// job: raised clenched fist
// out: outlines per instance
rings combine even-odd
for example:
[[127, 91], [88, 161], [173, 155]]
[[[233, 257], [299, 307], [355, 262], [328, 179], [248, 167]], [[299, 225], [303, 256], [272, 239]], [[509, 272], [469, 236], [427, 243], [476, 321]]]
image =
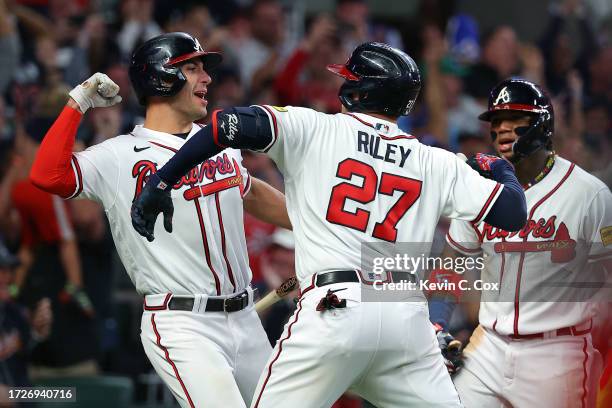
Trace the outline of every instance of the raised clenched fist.
[[121, 102], [122, 98], [118, 94], [119, 90], [119, 86], [110, 79], [107, 75], [100, 73], [96, 73], [88, 79], [73, 89], [69, 94], [72, 99], [77, 103], [82, 113], [84, 113], [90, 108], [111, 106]]

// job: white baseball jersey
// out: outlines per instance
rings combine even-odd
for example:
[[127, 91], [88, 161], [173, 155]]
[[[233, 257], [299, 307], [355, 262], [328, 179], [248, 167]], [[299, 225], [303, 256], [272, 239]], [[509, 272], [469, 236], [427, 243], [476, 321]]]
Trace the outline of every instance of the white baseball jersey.
[[522, 335], [546, 332], [583, 323], [593, 316], [593, 303], [575, 301], [588, 300], [589, 284], [601, 284], [606, 280], [605, 271], [597, 262], [612, 256], [612, 196], [609, 189], [599, 180], [575, 165], [560, 157], [556, 157], [554, 166], [546, 177], [525, 191], [528, 210], [528, 222], [520, 232], [511, 233], [495, 228], [483, 222], [479, 224], [453, 220], [446, 241], [456, 250], [466, 255], [472, 255], [485, 252], [485, 264], [482, 274], [483, 281], [500, 283], [499, 291], [483, 292], [479, 318], [481, 325], [503, 335]]
[[[134, 199], [141, 191], [148, 177], [167, 162], [186, 141], [180, 137], [136, 126], [132, 133], [118, 136], [73, 155], [72, 165], [77, 179], [77, 187], [72, 197], [82, 197], [100, 202], [104, 207], [119, 256], [138, 292], [142, 295], [159, 293], [225, 295], [241, 291], [249, 285], [251, 279], [243, 223], [243, 197], [250, 189], [250, 177], [242, 165], [240, 150], [228, 149], [195, 167], [174, 186], [171, 193], [174, 206], [173, 233], [169, 234], [164, 230], [160, 216], [155, 228], [155, 240], [149, 243], [132, 228], [129, 210]], [[195, 123], [188, 138], [201, 128]]]
[[440, 215], [471, 221], [479, 221], [484, 218], [503, 188], [500, 184], [482, 177], [450, 152], [422, 145], [413, 137], [402, 132], [396, 124], [364, 114], [355, 113], [328, 115], [306, 108], [262, 106], [270, 117], [274, 138], [266, 150], [284, 175], [286, 200], [296, 242], [296, 271], [302, 287], [308, 286], [314, 273], [336, 269], [359, 269], [361, 265], [361, 242], [392, 242], [431, 243]]

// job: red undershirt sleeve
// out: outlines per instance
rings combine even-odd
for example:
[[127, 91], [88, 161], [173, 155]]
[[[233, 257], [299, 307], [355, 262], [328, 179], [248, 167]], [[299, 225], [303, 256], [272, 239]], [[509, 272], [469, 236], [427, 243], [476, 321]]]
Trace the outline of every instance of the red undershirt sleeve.
[[71, 163], [72, 153], [78, 127], [83, 115], [77, 110], [66, 106], [46, 134], [38, 151], [30, 173], [30, 178], [33, 184], [45, 191], [67, 198], [73, 195], [76, 189], [76, 178]]

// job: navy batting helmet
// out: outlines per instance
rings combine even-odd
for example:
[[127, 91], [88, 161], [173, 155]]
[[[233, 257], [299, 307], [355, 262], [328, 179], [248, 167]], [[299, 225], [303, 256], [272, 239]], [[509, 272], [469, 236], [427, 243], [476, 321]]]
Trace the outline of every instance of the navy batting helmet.
[[147, 97], [154, 96], [172, 96], [177, 94], [182, 88], [186, 82], [186, 78], [177, 65], [183, 62], [200, 57], [206, 70], [210, 70], [219, 64], [223, 60], [220, 53], [204, 51], [198, 40], [189, 34], [180, 32], [175, 32], [157, 36], [143, 43], [133, 54], [129, 69], [129, 77], [140, 103], [144, 105]]
[[488, 102], [488, 110], [480, 115], [479, 120], [490, 121], [497, 112], [508, 111], [526, 112], [532, 118], [528, 127], [517, 128], [516, 132], [520, 137], [513, 149], [519, 158], [527, 156], [542, 147], [551, 143], [551, 139], [554, 131], [554, 110], [549, 96], [535, 83], [519, 78], [511, 78], [503, 81], [491, 90]]
[[369, 42], [358, 46], [353, 52], [346, 64], [336, 64], [328, 65], [326, 69], [346, 79], [339, 91], [339, 98], [343, 105], [350, 111], [379, 113], [391, 116], [398, 116], [408, 114], [414, 105], [420, 90], [421, 84], [419, 69], [413, 59], [402, 51], [382, 43]]

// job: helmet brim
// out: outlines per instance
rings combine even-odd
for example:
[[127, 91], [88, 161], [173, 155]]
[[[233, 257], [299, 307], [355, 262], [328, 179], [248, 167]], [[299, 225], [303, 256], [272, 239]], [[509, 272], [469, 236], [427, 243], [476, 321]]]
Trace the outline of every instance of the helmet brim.
[[478, 116], [479, 120], [490, 122], [493, 115], [501, 111], [511, 111], [531, 113], [541, 113], [543, 109], [535, 105], [513, 104], [501, 104], [492, 107], [492, 108]]
[[165, 65], [173, 66], [190, 60], [199, 58], [202, 59], [205, 69], [212, 69], [219, 65], [222, 62], [223, 58], [221, 54], [217, 52], [197, 51], [190, 53], [186, 54], [170, 59]]
[[326, 66], [327, 70], [337, 75], [342, 77], [347, 80], [354, 81], [358, 81], [360, 78], [346, 67], [346, 65], [340, 64], [330, 64]]

